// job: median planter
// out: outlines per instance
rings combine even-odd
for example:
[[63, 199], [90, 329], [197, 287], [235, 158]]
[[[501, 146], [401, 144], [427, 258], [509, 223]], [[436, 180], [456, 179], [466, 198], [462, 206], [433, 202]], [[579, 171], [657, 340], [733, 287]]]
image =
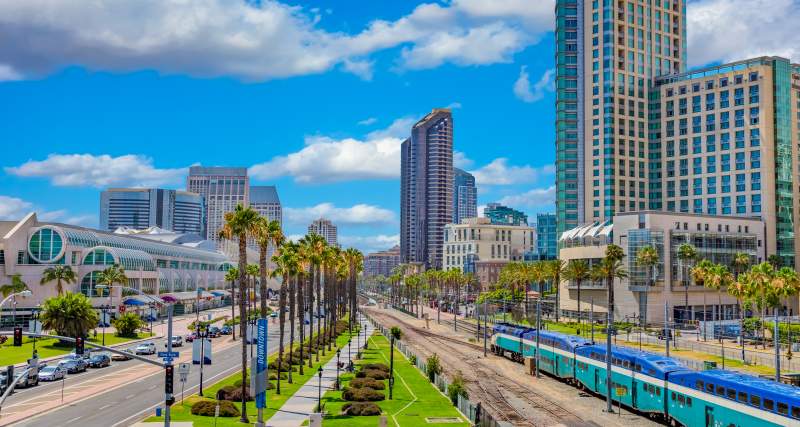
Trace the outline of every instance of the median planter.
[[196, 415], [214, 417], [216, 413], [216, 408], [219, 403], [219, 417], [237, 417], [241, 415], [240, 411], [231, 401], [223, 400], [218, 401], [210, 400], [202, 400], [193, 404], [191, 408], [191, 414]]
[[342, 408], [342, 415], [355, 416], [373, 416], [381, 414], [381, 410], [379, 406], [374, 403], [368, 402], [353, 402], [345, 404]]
[[368, 387], [357, 388], [351, 387], [345, 387], [343, 391], [342, 398], [348, 401], [363, 402], [380, 401], [385, 400], [385, 394]]
[[376, 390], [384, 390], [386, 386], [383, 381], [380, 381], [373, 378], [355, 378], [349, 382], [349, 387], [354, 388], [362, 388], [367, 387]]

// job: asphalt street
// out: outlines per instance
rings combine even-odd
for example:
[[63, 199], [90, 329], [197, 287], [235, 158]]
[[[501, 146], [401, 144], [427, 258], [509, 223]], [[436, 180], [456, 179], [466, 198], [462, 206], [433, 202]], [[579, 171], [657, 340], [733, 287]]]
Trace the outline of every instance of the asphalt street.
[[[13, 424], [17, 426], [45, 426], [118, 427], [131, 425], [148, 416], [155, 414], [156, 407], [163, 405], [164, 395], [164, 374], [162, 369], [155, 372], [149, 371], [142, 377], [115, 388], [94, 394], [44, 413]], [[220, 350], [213, 350], [212, 365], [204, 365], [204, 385], [208, 385], [237, 371], [241, 365], [241, 349], [237, 333], [236, 345]], [[112, 367], [90, 370], [85, 373], [68, 376], [63, 385], [66, 392], [80, 387], [84, 384], [100, 381], [105, 378], [139, 369], [147, 369], [145, 362], [132, 360], [121, 362], [112, 362]], [[14, 407], [43, 394], [50, 394], [54, 400], [59, 398], [62, 383], [59, 381], [51, 383], [42, 383], [37, 387], [21, 390], [8, 399], [3, 408], [3, 412], [13, 411]], [[185, 396], [196, 393], [199, 387], [199, 365], [193, 365], [185, 384], [180, 383], [177, 371], [175, 377], [175, 397], [180, 400], [182, 385]], [[268, 346], [271, 353], [277, 350], [279, 327], [270, 321]], [[174, 349], [183, 355], [191, 353], [191, 342]], [[212, 346], [217, 346], [224, 341], [230, 340], [230, 335], [212, 340]], [[157, 349], [162, 349], [164, 340], [156, 341]]]

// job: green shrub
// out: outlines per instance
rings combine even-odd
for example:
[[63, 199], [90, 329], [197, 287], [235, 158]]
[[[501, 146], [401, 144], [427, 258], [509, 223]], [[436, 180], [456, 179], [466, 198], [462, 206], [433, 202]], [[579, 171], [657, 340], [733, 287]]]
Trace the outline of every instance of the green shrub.
[[464, 398], [468, 398], [468, 393], [465, 386], [463, 376], [461, 372], [457, 372], [447, 388], [447, 392], [450, 399], [454, 406], [458, 404], [458, 396], [462, 396]]
[[440, 360], [437, 354], [433, 353], [427, 360], [427, 372], [426, 372], [430, 382], [435, 382], [435, 376], [442, 373], [442, 369]]
[[350, 402], [343, 405], [342, 410], [342, 415], [357, 416], [373, 416], [381, 414], [381, 410], [379, 406], [374, 403], [370, 402]]
[[342, 396], [344, 400], [351, 401], [356, 401], [360, 402], [369, 401], [381, 401], [385, 399], [384, 393], [380, 392], [368, 387], [359, 388], [349, 387], [345, 387]]
[[374, 369], [362, 369], [355, 373], [356, 378], [370, 378], [378, 380], [384, 380], [389, 378], [389, 373], [385, 371]]
[[[230, 385], [223, 387], [220, 391], [219, 396], [221, 400], [237, 402], [242, 402], [241, 386]], [[246, 391], [245, 401], [253, 401], [253, 398], [250, 396], [249, 387], [246, 387], [245, 391]]]
[[[416, 355], [412, 355], [409, 359], [409, 361], [412, 365], [416, 366], [417, 359]], [[472, 338], [469, 339], [472, 340]]]
[[193, 415], [208, 416], [215, 417], [216, 407], [218, 403], [220, 408], [219, 413], [219, 417], [237, 417], [241, 415], [239, 410], [231, 401], [225, 400], [218, 401], [212, 400], [202, 400], [193, 404], [191, 408], [191, 412]]
[[383, 381], [380, 381], [373, 378], [355, 378], [349, 382], [349, 387], [356, 388], [360, 388], [367, 387], [371, 388], [375, 390], [381, 390], [385, 389], [385, 385]]
[[361, 369], [366, 370], [379, 370], [384, 371], [388, 373], [390, 369], [386, 364], [380, 363], [367, 363], [369, 364], [365, 364], [361, 365]]
[[137, 336], [137, 330], [141, 328], [144, 324], [140, 317], [133, 313], [126, 313], [113, 320], [113, 326], [117, 329], [116, 335], [122, 337], [128, 337], [133, 338]]
[[[285, 380], [288, 379], [288, 375], [286, 373], [282, 372], [281, 371], [280, 378], [281, 380]], [[269, 375], [269, 380], [275, 380], [277, 379], [277, 375], [274, 373], [273, 373]]]

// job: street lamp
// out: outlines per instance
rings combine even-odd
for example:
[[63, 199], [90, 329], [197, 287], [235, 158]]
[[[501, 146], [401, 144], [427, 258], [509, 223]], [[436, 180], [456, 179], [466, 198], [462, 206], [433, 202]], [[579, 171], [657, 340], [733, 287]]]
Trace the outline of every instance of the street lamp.
[[32, 295], [32, 291], [25, 289], [27, 290], [24, 290], [19, 292], [13, 293], [8, 296], [0, 302], [0, 310], [4, 304], [10, 300], [15, 298], [16, 296], [29, 297]]
[[351, 348], [351, 338], [349, 338], [348, 341], [348, 360], [352, 360], [350, 346]]
[[340, 349], [337, 348], [336, 353], [337, 361], [336, 365], [337, 369], [336, 378], [335, 389], [339, 391], [339, 381], [340, 361]]
[[205, 340], [208, 334], [207, 326], [203, 324], [198, 323], [196, 327], [200, 341], [201, 346], [200, 353], [200, 373], [199, 392], [199, 396], [203, 398], [203, 374], [204, 356]]
[[318, 412], [322, 413], [321, 400], [321, 383], [323, 371], [322, 367], [321, 365], [318, 369]]
[[105, 345], [105, 339], [106, 331], [105, 333], [106, 325], [106, 319], [107, 313], [109, 306], [105, 305], [101, 306], [101, 312], [103, 313], [102, 320], [102, 335], [103, 333], [102, 340], [102, 345]]
[[368, 345], [367, 330], [367, 325], [365, 322], [363, 325], [365, 343], [364, 345], [364, 349], [368, 349]]
[[[34, 322], [34, 330], [33, 332], [38, 334], [38, 319], [40, 314], [41, 308], [41, 304], [38, 303], [36, 312], [32, 310], [32, 315]], [[33, 349], [32, 358], [38, 358], [36, 347], [36, 340], [37, 336], [35, 333], [33, 336]]]

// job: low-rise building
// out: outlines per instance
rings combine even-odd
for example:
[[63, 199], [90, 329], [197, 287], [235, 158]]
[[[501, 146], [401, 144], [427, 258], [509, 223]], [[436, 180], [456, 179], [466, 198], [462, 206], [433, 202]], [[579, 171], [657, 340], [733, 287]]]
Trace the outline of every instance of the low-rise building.
[[[765, 224], [757, 218], [645, 211], [617, 214], [612, 221], [590, 223], [563, 232], [559, 241], [559, 259], [569, 262], [578, 259], [586, 260], [592, 266], [604, 257], [607, 246], [612, 243], [622, 247], [625, 255], [623, 266], [628, 274], [628, 278], [614, 280], [615, 306], [614, 319], [638, 322], [641, 317], [649, 324], [664, 323], [665, 303], [671, 320], [678, 323], [697, 320], [713, 320], [717, 315], [720, 299], [723, 318], [733, 318], [738, 315], [737, 301], [724, 291], [720, 293], [696, 284], [688, 278], [690, 266], [677, 258], [678, 247], [685, 243], [693, 244], [700, 258], [732, 267], [733, 257], [738, 253], [744, 253], [751, 257], [753, 264], [765, 261]], [[607, 313], [607, 287], [605, 281], [586, 280], [581, 285], [581, 313], [587, 319], [591, 304], [595, 313]], [[564, 315], [576, 317], [578, 308], [577, 283], [563, 279], [560, 285], [560, 306]], [[661, 262], [656, 266], [655, 282], [651, 283], [652, 271], [636, 262], [636, 253], [645, 246], [654, 246]]]
[[400, 249], [399, 245], [397, 245], [388, 250], [371, 253], [367, 254], [364, 258], [364, 268], [363, 272], [365, 277], [380, 276], [388, 277], [392, 274], [392, 270], [400, 264]]
[[[521, 261], [525, 252], [533, 250], [533, 228], [526, 225], [522, 226], [494, 224], [487, 218], [471, 218], [463, 220], [461, 224], [449, 224], [445, 226], [444, 253], [444, 270], [457, 268], [462, 271], [476, 273], [476, 267], [479, 262], [507, 263], [511, 261]], [[484, 288], [488, 283], [481, 283]]]

